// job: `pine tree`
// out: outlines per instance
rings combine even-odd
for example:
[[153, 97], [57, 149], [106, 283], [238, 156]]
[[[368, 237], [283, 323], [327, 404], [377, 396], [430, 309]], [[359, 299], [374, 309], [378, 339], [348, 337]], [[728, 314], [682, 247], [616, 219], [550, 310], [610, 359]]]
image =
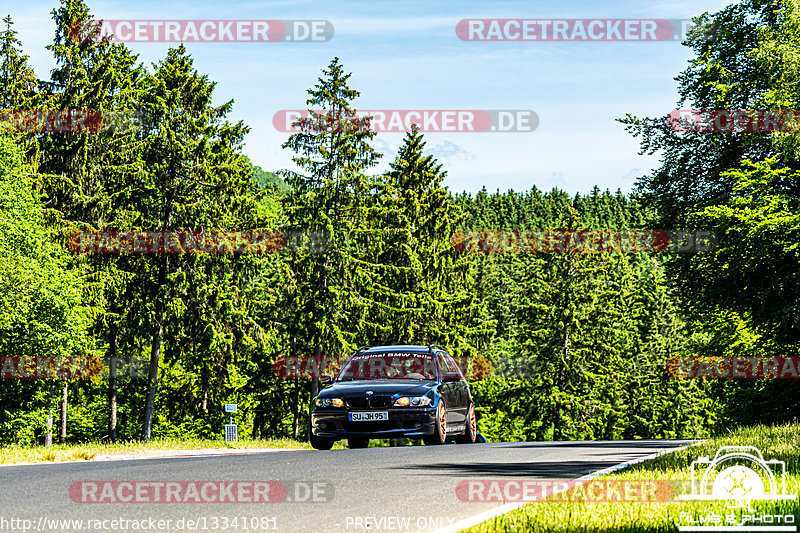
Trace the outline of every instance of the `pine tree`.
[[28, 63], [28, 57], [22, 53], [22, 42], [18, 39], [11, 15], [7, 15], [3, 20], [4, 28], [0, 33], [0, 109], [12, 110], [29, 109], [34, 105], [38, 90], [38, 81]]
[[[133, 206], [139, 214], [135, 229], [144, 231], [219, 230], [235, 229], [247, 212], [256, 208], [248, 193], [252, 187], [250, 162], [241, 153], [244, 136], [248, 130], [241, 122], [232, 124], [224, 120], [234, 104], [230, 101], [216, 107], [211, 105], [215, 84], [195, 70], [191, 56], [181, 47], [169, 50], [166, 58], [157, 65], [155, 73], [147, 79], [141, 102], [142, 111], [151, 127], [144, 131], [142, 158], [144, 169], [140, 183], [131, 196]], [[173, 313], [179, 313], [202, 297], [182, 294], [186, 289], [186, 271], [208, 269], [204, 275], [214, 287], [203, 290], [228, 292], [235, 289], [225, 284], [226, 274], [211, 275], [215, 262], [225, 259], [182, 254], [173, 257], [163, 254], [143, 258], [147, 263], [147, 290], [152, 303], [152, 334], [148, 380], [141, 435], [142, 440], [150, 440], [166, 320]], [[212, 312], [211, 316], [225, 323], [218, 314]], [[175, 309], [173, 300], [178, 300], [183, 304]]]
[[380, 208], [376, 210], [371, 231], [374, 252], [371, 262], [377, 280], [372, 286], [371, 304], [367, 319], [370, 337], [384, 343], [447, 343], [453, 351], [462, 346], [465, 351], [481, 337], [480, 328], [470, 317], [477, 305], [469, 290], [468, 259], [454, 250], [452, 240], [463, 217], [442, 183], [446, 175], [432, 156], [424, 154], [425, 141], [416, 126], [406, 136], [391, 169], [380, 184], [377, 201]]
[[[537, 394], [530, 397], [530, 421], [541, 421], [537, 437], [542, 439], [550, 428], [555, 440], [597, 436], [616, 433], [615, 424], [610, 418], [619, 398], [619, 390], [605, 380], [620, 373], [618, 337], [624, 326], [618, 322], [615, 303], [621, 293], [608, 253], [587, 253], [565, 241], [565, 252], [551, 254], [542, 265], [534, 261], [521, 275], [518, 285], [527, 288], [532, 293], [519, 300], [517, 313], [522, 324], [518, 339], [524, 354], [531, 360], [531, 374]], [[575, 210], [569, 207], [565, 228], [565, 235], [573, 235], [582, 228]]]
[[[7, 15], [3, 20], [5, 27], [0, 33], [0, 121], [7, 120], [12, 121], [21, 110], [34, 110], [42, 100], [39, 83], [28, 63], [28, 56], [22, 52], [22, 42], [18, 39], [11, 16]], [[19, 134], [19, 142], [30, 163], [35, 163], [38, 145], [35, 133]]]
[[[376, 164], [380, 156], [368, 143], [376, 134], [369, 128], [369, 118], [358, 118], [352, 105], [359, 92], [349, 87], [350, 73], [345, 73], [338, 58], [334, 58], [308, 93], [309, 116], [297, 120], [296, 125], [300, 131], [291, 135], [282, 146], [294, 152], [293, 160], [302, 172], [284, 170], [281, 174], [292, 188], [285, 199], [287, 219], [286, 229], [298, 242], [298, 253], [292, 264], [297, 303], [298, 351], [318, 357], [338, 358], [344, 348], [355, 341], [353, 333], [360, 330], [365, 305], [355, 297], [352, 289], [370, 281], [363, 279], [364, 269], [357, 266], [356, 256], [359, 240], [365, 238], [369, 191], [373, 187], [363, 172]], [[317, 240], [320, 245], [312, 249], [300, 243], [306, 238]], [[315, 377], [312, 381], [312, 395], [317, 395], [318, 381]]]
[[[129, 193], [132, 184], [137, 182], [139, 148], [132, 129], [116, 129], [104, 124], [102, 129], [39, 136], [40, 153], [36, 159], [37, 171], [43, 188], [49, 221], [65, 236], [76, 230], [127, 229], [135, 215], [131, 210]], [[56, 28], [53, 44], [47, 47], [53, 53], [56, 64], [50, 82], [44, 83], [36, 105], [49, 109], [89, 111], [100, 115], [107, 122], [111, 115], [132, 117], [135, 108], [141, 70], [132, 54], [121, 44], [87, 41], [80, 43], [72, 38], [72, 29], [77, 21], [85, 21], [91, 18], [88, 7], [80, 0], [64, 0], [59, 8], [53, 11]], [[137, 332], [120, 329], [118, 322], [125, 309], [126, 284], [137, 269], [128, 258], [108, 256], [82, 256], [74, 259], [89, 271], [85, 282], [87, 297], [101, 303], [105, 311], [97, 316], [95, 329], [107, 344], [108, 364], [116, 354], [116, 347], [125, 342], [119, 336], [135, 336]], [[113, 439], [116, 429], [116, 378], [110, 374], [108, 391], [109, 413], [109, 432]]]

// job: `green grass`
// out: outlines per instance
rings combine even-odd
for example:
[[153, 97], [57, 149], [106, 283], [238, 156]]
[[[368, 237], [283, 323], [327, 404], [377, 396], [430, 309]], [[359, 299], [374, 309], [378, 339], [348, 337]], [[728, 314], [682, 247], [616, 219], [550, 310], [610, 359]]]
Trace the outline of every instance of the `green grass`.
[[[597, 503], [575, 502], [552, 502], [530, 503], [505, 515], [487, 521], [465, 531], [472, 533], [505, 532], [626, 532], [677, 532], [682, 513], [691, 513], [693, 520], [715, 513], [723, 517], [733, 513], [739, 521], [744, 514], [794, 515], [796, 524], [800, 523], [800, 497], [793, 500], [779, 502], [751, 501], [754, 512], [744, 512], [739, 509], [728, 509], [723, 501], [673, 501], [660, 503], [630, 502]], [[712, 457], [721, 446], [754, 446], [761, 451], [765, 460], [776, 459], [786, 462], [786, 493], [797, 495], [800, 490], [800, 423], [773, 427], [757, 426], [742, 429], [616, 472], [596, 479], [649, 480], [665, 480], [681, 482], [687, 493], [690, 482], [690, 464], [699, 457], [706, 455]], [[683, 525], [691, 525], [687, 520]]]
[[[12, 446], [0, 447], [0, 464], [9, 464], [91, 460], [100, 455], [150, 455], [160, 450], [193, 450], [215, 448], [241, 449], [264, 448], [293, 449], [312, 449], [308, 442], [301, 442], [286, 438], [281, 439], [243, 440], [233, 443], [228, 443], [223, 440], [199, 439], [154, 439], [147, 443], [135, 441], [112, 444], [108, 443], [56, 444], [48, 448], [41, 446], [32, 447]], [[337, 443], [337, 447], [342, 448], [341, 443]]]

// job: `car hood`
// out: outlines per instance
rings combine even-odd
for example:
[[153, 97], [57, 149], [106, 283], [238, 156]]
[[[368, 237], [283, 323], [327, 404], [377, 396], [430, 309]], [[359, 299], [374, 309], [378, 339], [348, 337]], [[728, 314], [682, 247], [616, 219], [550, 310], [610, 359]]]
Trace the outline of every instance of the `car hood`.
[[364, 380], [337, 382], [320, 392], [319, 397], [323, 398], [344, 397], [361, 396], [365, 395], [367, 391], [372, 391], [374, 395], [391, 395], [396, 394], [420, 396], [424, 395], [438, 384], [433, 381], [394, 379], [387, 379], [385, 380]]

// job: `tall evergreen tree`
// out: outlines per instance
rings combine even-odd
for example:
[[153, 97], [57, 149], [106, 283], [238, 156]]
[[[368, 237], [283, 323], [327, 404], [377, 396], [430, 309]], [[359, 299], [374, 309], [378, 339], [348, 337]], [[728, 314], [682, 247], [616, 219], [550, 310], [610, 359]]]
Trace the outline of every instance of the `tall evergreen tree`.
[[629, 274], [624, 258], [612, 253], [588, 253], [575, 246], [575, 233], [584, 228], [579, 221], [577, 212], [570, 205], [565, 226], [564, 252], [553, 254], [542, 264], [535, 260], [522, 272], [518, 286], [526, 288], [529, 294], [518, 300], [517, 312], [521, 324], [518, 336], [522, 351], [531, 361], [530, 367], [537, 393], [527, 398], [531, 402], [530, 419], [542, 421], [537, 437], [542, 438], [549, 429], [555, 440], [575, 438], [579, 435], [612, 438], [618, 434], [621, 389], [619, 378], [622, 372], [622, 357], [628, 333], [623, 312]]
[[[22, 44], [17, 35], [11, 15], [7, 15], [3, 20], [4, 28], [0, 33], [0, 122], [4, 119], [11, 121], [15, 119], [15, 115], [22, 110], [33, 110], [41, 103], [42, 97], [38, 80], [28, 62], [28, 57], [23, 53]], [[36, 159], [38, 143], [34, 132], [26, 135], [18, 135], [18, 142], [21, 143], [29, 161], [33, 164]]]
[[474, 345], [487, 330], [476, 322], [480, 315], [470, 287], [469, 259], [453, 250], [452, 240], [464, 217], [442, 184], [446, 174], [431, 155], [425, 155], [423, 136], [415, 125], [407, 135], [390, 170], [381, 181], [376, 200], [380, 208], [375, 213], [369, 235], [375, 254], [371, 259], [376, 275], [367, 321], [368, 336], [382, 343], [445, 343], [453, 350], [474, 351]]
[[[143, 73], [134, 55], [122, 44], [91, 40], [79, 41], [74, 38], [74, 27], [91, 19], [91, 12], [82, 0], [64, 0], [59, 8], [52, 12], [56, 27], [54, 43], [48, 47], [57, 62], [47, 89], [45, 104], [52, 109], [86, 111], [101, 115], [103, 123], [99, 130], [48, 135], [42, 137], [42, 155], [38, 170], [44, 183], [48, 212], [68, 233], [74, 230], [128, 230], [137, 213], [131, 208], [130, 191], [139, 178], [141, 146], [137, 141], [134, 128], [115, 128], [110, 126], [111, 116], [132, 118], [136, 107]], [[118, 347], [130, 343], [123, 338], [139, 336], [137, 330], [120, 327], [133, 295], [127, 288], [137, 270], [136, 261], [124, 256], [102, 255], [81, 257], [82, 261], [92, 273], [88, 281], [96, 298], [103, 303], [104, 312], [99, 315], [94, 329], [107, 346], [106, 366], [111, 367], [119, 354]], [[116, 439], [117, 383], [115, 372], [108, 372], [108, 414], [109, 436]]]
[[[143, 131], [143, 171], [141, 182], [132, 195], [131, 200], [138, 214], [134, 229], [149, 231], [211, 230], [228, 229], [242, 221], [242, 215], [255, 208], [252, 197], [247, 194], [253, 186], [249, 161], [241, 153], [243, 139], [248, 129], [241, 122], [232, 124], [224, 120], [233, 105], [232, 100], [217, 107], [211, 105], [215, 84], [195, 70], [191, 57], [182, 46], [169, 50], [166, 58], [157, 65], [155, 72], [147, 81], [141, 104], [148, 128]], [[189, 306], [193, 298], [185, 296], [187, 271], [198, 268], [206, 261], [216, 261], [220, 259], [186, 254], [173, 256], [163, 253], [144, 259], [149, 262], [147, 286], [152, 303], [152, 331], [147, 389], [141, 435], [142, 440], [149, 440], [151, 436], [161, 357], [168, 311], [181, 312], [182, 307], [175, 310], [172, 303], [175, 298]], [[216, 288], [225, 287], [218, 278]]]
[[[364, 236], [368, 194], [373, 187], [364, 172], [376, 164], [380, 156], [368, 143], [376, 134], [369, 128], [369, 118], [358, 118], [352, 105], [359, 92], [348, 85], [351, 74], [345, 72], [338, 58], [334, 58], [308, 93], [309, 116], [297, 120], [296, 125], [300, 131], [291, 135], [283, 146], [294, 151], [293, 161], [301, 171], [281, 171], [292, 188], [286, 198], [287, 230], [294, 235], [302, 235], [320, 242], [316, 249], [301, 249], [292, 263], [298, 313], [297, 320], [300, 353], [329, 358], [338, 357], [345, 347], [356, 341], [352, 332], [359, 330], [365, 306], [355, 297], [352, 289], [365, 281], [357, 276], [365, 271], [356, 265], [357, 244]], [[315, 378], [312, 383], [312, 395], [316, 395], [319, 381]]]
[[23, 53], [22, 43], [17, 36], [17, 32], [14, 28], [11, 14], [3, 18], [4, 27], [0, 33], [0, 109], [14, 110], [23, 109], [30, 109], [35, 102], [38, 90], [38, 81], [28, 63], [28, 57]]

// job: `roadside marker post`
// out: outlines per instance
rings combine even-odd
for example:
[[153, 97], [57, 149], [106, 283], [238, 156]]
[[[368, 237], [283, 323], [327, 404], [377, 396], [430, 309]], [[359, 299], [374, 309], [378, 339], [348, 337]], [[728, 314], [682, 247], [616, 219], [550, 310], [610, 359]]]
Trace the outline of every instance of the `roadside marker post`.
[[230, 419], [230, 423], [225, 425], [225, 442], [235, 442], [238, 440], [237, 427], [234, 423], [233, 418], [233, 413], [237, 412], [237, 404], [225, 404], [225, 412], [229, 413]]

